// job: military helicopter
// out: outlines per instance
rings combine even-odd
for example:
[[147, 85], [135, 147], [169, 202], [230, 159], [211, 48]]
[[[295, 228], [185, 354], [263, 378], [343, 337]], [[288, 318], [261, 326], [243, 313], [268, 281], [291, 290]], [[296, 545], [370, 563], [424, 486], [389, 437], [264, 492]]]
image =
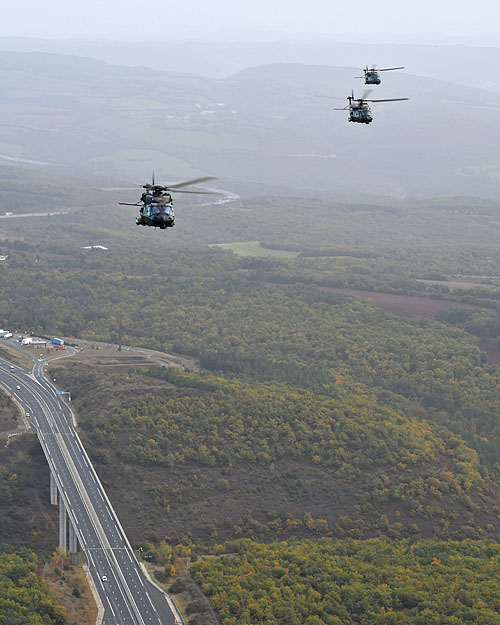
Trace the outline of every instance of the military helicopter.
[[142, 194], [140, 200], [134, 203], [123, 202], [119, 202], [120, 205], [135, 206], [140, 207], [140, 215], [136, 219], [136, 225], [158, 227], [161, 229], [166, 229], [175, 225], [175, 218], [171, 193], [210, 194], [214, 194], [214, 192], [208, 191], [182, 189], [184, 187], [202, 183], [215, 178], [214, 176], [207, 176], [175, 183], [168, 185], [162, 185], [155, 183], [154, 171], [152, 177], [152, 182], [141, 186], [145, 190]]
[[364, 68], [347, 67], [344, 69], [359, 69], [364, 72], [364, 76], [356, 76], [356, 78], [364, 78], [364, 85], [378, 85], [381, 83], [381, 79], [379, 75], [379, 72], [391, 71], [395, 70], [406, 69], [403, 67], [379, 68], [378, 69], [376, 63], [369, 68], [367, 66], [363, 69]]
[[[368, 99], [367, 96], [372, 92], [369, 90], [365, 90], [360, 98], [355, 98], [353, 90], [350, 96], [347, 95], [348, 105], [342, 108], [336, 108], [333, 110], [349, 110], [349, 122], [354, 122], [368, 124], [372, 122], [373, 118], [369, 103], [401, 101], [408, 100], [408, 98], [375, 99]], [[339, 100], [339, 98], [328, 96], [320, 96], [322, 97]]]

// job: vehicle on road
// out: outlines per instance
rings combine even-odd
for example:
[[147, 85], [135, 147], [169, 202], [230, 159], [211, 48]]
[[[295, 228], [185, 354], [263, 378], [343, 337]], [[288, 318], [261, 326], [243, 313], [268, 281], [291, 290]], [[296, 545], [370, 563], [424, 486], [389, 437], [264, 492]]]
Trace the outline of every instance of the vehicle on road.
[[101, 578], [101, 579], [103, 582], [107, 582], [108, 580], [107, 576], [105, 575], [104, 574]]
[[16, 388], [17, 390], [21, 390], [21, 386], [19, 385], [17, 385]]

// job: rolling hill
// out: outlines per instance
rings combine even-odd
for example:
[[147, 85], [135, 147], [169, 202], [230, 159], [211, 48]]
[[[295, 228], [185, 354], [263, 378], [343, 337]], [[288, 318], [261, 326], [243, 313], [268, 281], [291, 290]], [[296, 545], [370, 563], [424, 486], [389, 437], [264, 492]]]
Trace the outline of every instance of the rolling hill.
[[332, 111], [333, 104], [343, 107], [345, 100], [329, 101], [316, 95], [347, 96], [353, 83], [343, 70], [333, 67], [279, 64], [247, 69], [222, 80], [136, 68], [113, 66], [97, 60], [51, 54], [2, 52], [0, 80], [4, 97], [0, 106], [0, 158], [22, 158], [54, 165], [85, 177], [110, 176], [145, 180], [154, 168], [158, 176], [169, 179], [209, 172], [252, 194], [266, 193], [326, 196], [340, 199], [448, 195], [496, 196], [500, 190], [500, 163], [496, 152], [500, 137], [500, 124], [495, 94], [433, 79], [399, 74], [375, 91], [373, 97], [411, 97], [409, 102], [374, 105], [375, 122], [367, 127], [347, 123], [347, 113]]

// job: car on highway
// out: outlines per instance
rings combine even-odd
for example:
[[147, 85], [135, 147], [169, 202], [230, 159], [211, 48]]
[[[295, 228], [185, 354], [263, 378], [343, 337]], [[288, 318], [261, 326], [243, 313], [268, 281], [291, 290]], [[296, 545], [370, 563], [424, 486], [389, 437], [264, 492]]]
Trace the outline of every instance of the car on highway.
[[19, 385], [17, 385], [16, 388], [17, 390], [21, 390], [21, 386]]
[[105, 575], [104, 574], [101, 578], [101, 579], [103, 582], [107, 582], [108, 580], [107, 576]]

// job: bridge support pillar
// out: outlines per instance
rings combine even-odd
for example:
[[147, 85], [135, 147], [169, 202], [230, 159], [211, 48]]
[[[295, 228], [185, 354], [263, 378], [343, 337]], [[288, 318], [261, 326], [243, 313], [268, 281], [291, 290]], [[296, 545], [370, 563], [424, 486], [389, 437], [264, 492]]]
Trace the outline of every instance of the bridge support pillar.
[[68, 540], [69, 544], [68, 545], [68, 549], [70, 553], [76, 553], [77, 551], [78, 544], [76, 533], [72, 522], [69, 519], [69, 531]]
[[59, 546], [65, 551], [67, 551], [67, 515], [65, 506], [62, 498], [60, 496], [59, 501]]
[[58, 501], [58, 497], [57, 486], [52, 472], [51, 470], [50, 477], [50, 503], [53, 505], [57, 505]]

